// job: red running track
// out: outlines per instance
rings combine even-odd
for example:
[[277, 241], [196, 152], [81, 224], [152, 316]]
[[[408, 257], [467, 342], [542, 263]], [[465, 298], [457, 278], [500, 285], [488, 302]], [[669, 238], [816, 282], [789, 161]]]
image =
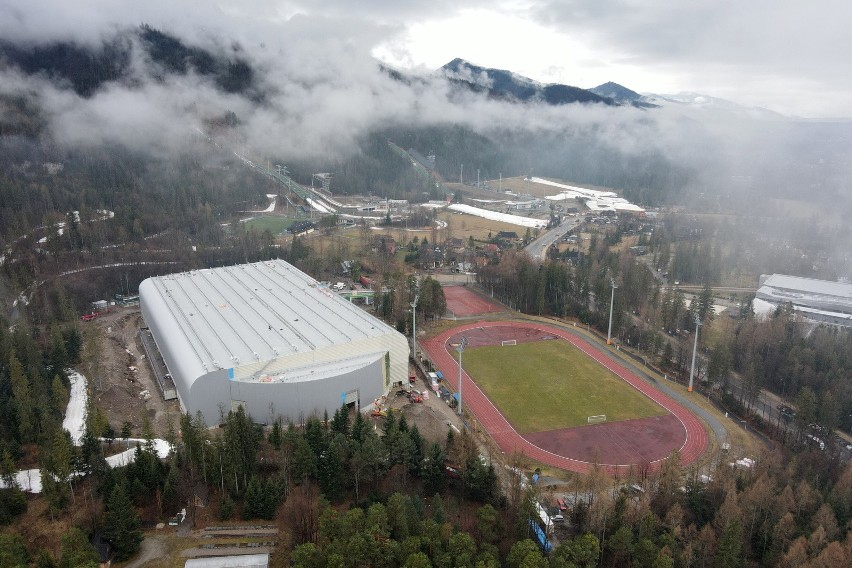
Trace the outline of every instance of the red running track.
[[[686, 438], [680, 449], [681, 465], [691, 464], [703, 454], [709, 444], [706, 431], [698, 419], [684, 407], [593, 347], [587, 342], [563, 330], [542, 324], [518, 322], [479, 322], [462, 325], [446, 331], [433, 338], [421, 342], [421, 345], [452, 387], [458, 390], [458, 364], [451, 346], [464, 331], [476, 328], [505, 327], [543, 331], [566, 340], [618, 376], [637, 390], [652, 399], [678, 419], [686, 432]], [[590, 462], [555, 454], [537, 446], [519, 434], [470, 377], [463, 372], [464, 383], [462, 395], [465, 408], [472, 413], [506, 454], [519, 452], [532, 459], [550, 466], [581, 473], [587, 473], [594, 465]], [[612, 464], [600, 463], [609, 474], [624, 472], [637, 464]], [[660, 459], [650, 465], [658, 467]]]
[[444, 292], [448, 310], [458, 317], [462, 317], [487, 313], [504, 311], [503, 307], [496, 303], [480, 296], [469, 288], [465, 286], [444, 286]]

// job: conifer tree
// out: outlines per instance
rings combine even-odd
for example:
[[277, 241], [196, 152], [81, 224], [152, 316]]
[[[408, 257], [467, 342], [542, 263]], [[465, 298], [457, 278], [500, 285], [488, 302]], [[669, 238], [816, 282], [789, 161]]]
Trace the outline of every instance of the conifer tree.
[[262, 502], [263, 498], [263, 488], [261, 482], [253, 475], [246, 489], [244, 500], [242, 516], [244, 520], [260, 517], [263, 506]]
[[219, 507], [219, 519], [223, 521], [230, 520], [233, 515], [234, 504], [230, 497], [226, 492], [222, 496]]
[[33, 443], [36, 430], [35, 401], [30, 389], [30, 382], [24, 371], [20, 362], [13, 353], [9, 361], [9, 374], [11, 383], [15, 409], [17, 416], [18, 429], [21, 443]]
[[96, 568], [99, 564], [100, 559], [98, 553], [89, 541], [88, 536], [79, 528], [73, 527], [61, 536], [60, 558], [58, 564], [58, 568]]
[[345, 436], [348, 435], [349, 427], [349, 418], [348, 420], [349, 411], [346, 405], [342, 405], [335, 413], [332, 419], [331, 426], [331, 431], [334, 433], [339, 433]]
[[329, 499], [334, 500], [339, 498], [342, 487], [342, 482], [343, 466], [341, 458], [344, 448], [341, 440], [335, 439], [329, 446], [320, 458], [318, 466], [318, 474], [320, 487]]
[[113, 489], [107, 504], [108, 508], [104, 517], [103, 535], [112, 545], [115, 560], [125, 560], [131, 557], [139, 550], [143, 537], [140, 527], [140, 520], [132, 504], [124, 484], [119, 482]]
[[307, 484], [308, 479], [317, 475], [317, 460], [308, 443], [304, 437], [299, 436], [296, 441], [296, 446], [294, 450], [292, 469], [293, 476], [297, 484]]
[[433, 497], [431, 503], [432, 515], [432, 519], [439, 525], [443, 524], [446, 519], [445, 510], [444, 512], [443, 502], [440, 495], [436, 493]]
[[52, 381], [51, 388], [51, 399], [54, 413], [60, 417], [64, 415], [69, 399], [69, 393], [62, 380], [59, 374], [55, 374]]
[[59, 428], [54, 433], [49, 446], [42, 451], [41, 464], [41, 470], [43, 493], [51, 508], [51, 513], [65, 508], [72, 497], [69, 482], [72, 472], [72, 461], [74, 450], [68, 432]]
[[439, 443], [433, 443], [429, 449], [427, 458], [423, 467], [423, 475], [424, 489], [427, 494], [431, 494], [440, 493], [445, 487], [446, 480], [444, 468], [445, 454]]
[[7, 566], [15, 568], [20, 567], [25, 567], [29, 565], [29, 554], [22, 538], [17, 534], [8, 534], [0, 533], [0, 566]]
[[362, 413], [358, 412], [355, 416], [351, 431], [351, 438], [359, 444], [363, 442], [371, 430], [369, 423], [363, 417]]
[[269, 435], [268, 439], [273, 448], [280, 451], [283, 441], [283, 435], [281, 426], [280, 422], [276, 420], [273, 424], [272, 428]]

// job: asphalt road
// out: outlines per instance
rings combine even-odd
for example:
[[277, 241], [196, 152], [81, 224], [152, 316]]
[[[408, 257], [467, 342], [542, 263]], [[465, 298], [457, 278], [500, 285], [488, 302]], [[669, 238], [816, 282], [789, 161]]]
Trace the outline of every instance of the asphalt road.
[[525, 249], [532, 257], [539, 260], [543, 259], [548, 248], [580, 223], [580, 217], [566, 217], [558, 226], [549, 230], [527, 245]]

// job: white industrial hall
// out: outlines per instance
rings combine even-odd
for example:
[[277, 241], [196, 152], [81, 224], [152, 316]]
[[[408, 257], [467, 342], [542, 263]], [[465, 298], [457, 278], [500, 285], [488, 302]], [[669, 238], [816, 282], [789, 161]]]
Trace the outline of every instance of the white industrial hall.
[[392, 385], [408, 379], [408, 343], [402, 334], [281, 259], [233, 266], [189, 271], [146, 279], [139, 287], [141, 312], [174, 382], [183, 411], [202, 414], [209, 425], [218, 424], [229, 411], [241, 406], [258, 422], [268, 422], [279, 415], [296, 423], [311, 415], [333, 414], [343, 403], [367, 410], [377, 398], [387, 395]]

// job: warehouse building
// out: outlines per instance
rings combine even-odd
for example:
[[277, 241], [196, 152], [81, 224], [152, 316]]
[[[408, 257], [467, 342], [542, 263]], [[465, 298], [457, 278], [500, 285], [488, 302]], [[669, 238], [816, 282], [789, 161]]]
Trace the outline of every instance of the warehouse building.
[[845, 282], [838, 282], [805, 278], [779, 274], [760, 276], [760, 286], [756, 294], [755, 311], [767, 312], [780, 305], [789, 303], [798, 314], [807, 319], [812, 321], [847, 327], [852, 326], [852, 284]]
[[312, 414], [334, 413], [343, 403], [367, 410], [395, 384], [406, 380], [408, 373], [408, 343], [402, 334], [339, 296], [325, 286], [281, 259], [235, 266], [191, 271], [146, 279], [139, 287], [141, 312], [172, 379], [184, 412], [201, 412], [208, 424], [220, 424], [222, 415], [241, 405], [257, 422], [267, 422], [279, 414], [296, 422]]

